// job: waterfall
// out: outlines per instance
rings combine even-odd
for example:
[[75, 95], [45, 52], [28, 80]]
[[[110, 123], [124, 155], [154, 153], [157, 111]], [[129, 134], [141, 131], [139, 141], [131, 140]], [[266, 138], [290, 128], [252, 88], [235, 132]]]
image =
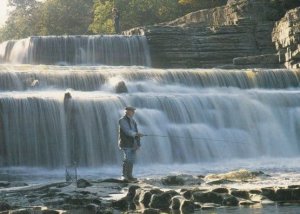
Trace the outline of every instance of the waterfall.
[[300, 70], [295, 70], [277, 69], [235, 70], [207, 69], [155, 69], [139, 67], [95, 66], [49, 66], [43, 65], [39, 66], [23, 65], [0, 65], [0, 90], [20, 91], [31, 89], [34, 80], [38, 80], [40, 85], [39, 89], [46, 88], [51, 88], [62, 89], [71, 88], [75, 90], [86, 91], [104, 90], [104, 86], [113, 81], [123, 80], [128, 83], [129, 88], [138, 88], [145, 91], [158, 89], [161, 87], [165, 87], [178, 84], [193, 87], [205, 88], [210, 87], [234, 87], [244, 89], [258, 88], [281, 89], [294, 87], [298, 87], [300, 82]]
[[75, 65], [81, 64], [96, 65], [137, 65], [150, 66], [151, 62], [146, 37], [142, 36], [124, 36], [116, 35], [112, 36], [104, 35], [98, 36], [40, 36], [30, 37], [25, 39], [8, 41], [0, 44], [0, 62], [18, 64], [60, 64], [64, 65], [68, 64]]
[[[285, 70], [260, 70], [178, 69], [155, 69], [139, 67], [62, 66], [61, 66], [0, 65], [0, 128], [0, 150], [1, 164], [8, 166], [36, 166], [56, 168], [61, 167], [75, 160], [80, 166], [87, 167], [110, 166], [120, 164], [123, 159], [117, 146], [118, 136], [118, 120], [124, 113], [124, 106], [131, 105], [137, 107], [135, 116], [141, 132], [150, 135], [143, 138], [138, 161], [141, 165], [153, 164], [194, 163], [209, 161], [266, 157], [291, 157], [300, 155], [300, 110], [299, 71]], [[115, 85], [123, 80], [128, 88], [128, 93], [115, 93]], [[64, 94], [68, 90], [73, 97], [64, 102]], [[33, 79], [39, 81], [39, 86], [31, 87]]]

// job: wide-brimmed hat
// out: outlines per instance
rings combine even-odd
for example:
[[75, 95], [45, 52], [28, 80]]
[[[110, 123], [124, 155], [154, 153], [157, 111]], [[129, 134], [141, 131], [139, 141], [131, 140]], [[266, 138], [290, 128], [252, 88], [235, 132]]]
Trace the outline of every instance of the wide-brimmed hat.
[[133, 111], [137, 109], [131, 106], [128, 106], [124, 109], [126, 110], [130, 110]]

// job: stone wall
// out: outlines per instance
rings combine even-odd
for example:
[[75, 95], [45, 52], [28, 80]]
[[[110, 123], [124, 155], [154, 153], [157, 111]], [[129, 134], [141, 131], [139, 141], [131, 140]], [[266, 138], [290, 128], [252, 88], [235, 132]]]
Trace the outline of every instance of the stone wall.
[[276, 48], [280, 57], [280, 61], [285, 64], [286, 68], [300, 68], [300, 7], [299, 7], [292, 10], [288, 11], [284, 17], [279, 21], [277, 21], [272, 34], [273, 38], [272, 38], [276, 46]]
[[[229, 0], [225, 6], [202, 10], [191, 13], [170, 22], [163, 23], [153, 26], [132, 29], [124, 33], [127, 34], [142, 34], [146, 35], [149, 44], [153, 67], [203, 67], [207, 68], [216, 67], [279, 67], [280, 65], [274, 44], [272, 42], [272, 32], [275, 21], [272, 21], [272, 14], [274, 14], [274, 9], [268, 4], [269, 0]], [[247, 60], [247, 56], [256, 56], [255, 59], [259, 59], [259, 63], [252, 64], [253, 58]]]

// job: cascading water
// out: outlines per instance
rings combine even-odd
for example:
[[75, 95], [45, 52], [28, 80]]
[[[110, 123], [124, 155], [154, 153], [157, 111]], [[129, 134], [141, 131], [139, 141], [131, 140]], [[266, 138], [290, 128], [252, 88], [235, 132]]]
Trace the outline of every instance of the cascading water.
[[0, 44], [0, 62], [8, 63], [33, 64], [84, 64], [94, 65], [98, 64], [107, 65], [137, 65], [150, 66], [151, 63], [146, 38], [143, 36], [112, 36], [104, 35], [102, 36], [48, 36], [30, 37], [26, 39], [8, 41]]
[[[142, 132], [151, 136], [145, 136], [142, 141], [139, 163], [144, 166], [151, 164], [174, 164], [201, 163], [209, 161], [223, 161], [235, 158], [239, 159], [264, 157], [275, 158], [295, 157], [300, 155], [299, 132], [300, 114], [299, 71], [283, 70], [236, 70], [168, 69], [164, 70], [139, 67], [60, 66], [0, 65], [0, 90], [1, 128], [1, 161], [4, 166], [37, 166], [58, 168], [75, 161], [82, 167], [112, 166], [120, 164], [122, 158], [117, 147], [118, 127], [118, 119], [122, 116], [124, 107], [130, 105], [137, 107], [136, 118]], [[129, 93], [116, 93], [116, 85], [124, 80]], [[72, 98], [64, 101], [65, 90], [71, 92]], [[31, 85], [37, 79], [39, 84]]]

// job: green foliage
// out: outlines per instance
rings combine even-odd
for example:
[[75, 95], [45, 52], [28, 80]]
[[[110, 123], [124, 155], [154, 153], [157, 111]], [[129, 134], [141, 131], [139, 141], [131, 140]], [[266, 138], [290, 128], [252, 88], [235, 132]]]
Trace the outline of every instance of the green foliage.
[[93, 0], [48, 0], [43, 3], [36, 0], [9, 0], [9, 5], [13, 7], [14, 9], [9, 15], [6, 25], [0, 29], [0, 41], [23, 38], [33, 35], [53, 35], [76, 34], [86, 34], [89, 26], [92, 20], [92, 16]]
[[103, 33], [112, 34], [114, 31], [114, 26], [112, 18], [112, 12], [111, 12], [113, 8], [113, 1], [102, 1], [102, 4], [101, 1], [96, 1], [94, 5], [94, 18], [92, 23], [89, 27], [89, 30], [93, 33]]
[[171, 20], [178, 17], [178, 16], [182, 15], [181, 10], [177, 1], [175, 0], [163, 0], [165, 1], [157, 0], [122, 0], [108, 1], [103, 0], [101, 1], [95, 1], [94, 8], [94, 21], [90, 26], [90, 30], [94, 33], [114, 33], [112, 11], [113, 7], [115, 7], [119, 10], [120, 14], [120, 20], [121, 30], [124, 30], [139, 26], [149, 25], [162, 22]]
[[8, 18], [6, 22], [6, 25], [0, 29], [0, 40], [4, 41], [5, 40], [21, 38], [26, 37], [29, 35], [34, 35], [37, 31], [37, 27], [39, 22], [36, 20], [40, 20], [39, 13], [38, 9], [40, 5], [40, 3], [35, 0], [10, 0], [8, 5], [15, 7], [15, 10], [11, 11]]
[[73, 34], [71, 35], [78, 34], [86, 34], [88, 27], [91, 21], [93, 0], [47, 0], [42, 6], [42, 17], [40, 33], [44, 35], [56, 35]]
[[196, 10], [206, 9], [220, 6], [225, 5], [226, 5], [227, 1], [228, 0], [179, 0], [179, 2], [182, 6], [183, 9], [185, 13], [190, 12]]

